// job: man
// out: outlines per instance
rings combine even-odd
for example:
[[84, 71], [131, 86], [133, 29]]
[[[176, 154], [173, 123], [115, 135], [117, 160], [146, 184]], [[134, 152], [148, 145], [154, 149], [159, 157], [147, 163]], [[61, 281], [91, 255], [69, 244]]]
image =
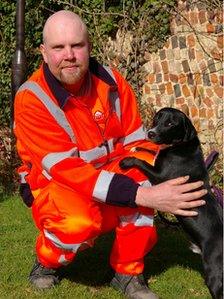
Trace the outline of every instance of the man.
[[150, 163], [154, 161], [158, 147], [145, 141], [145, 137], [133, 92], [128, 84], [117, 71], [105, 68], [90, 57], [91, 46], [86, 26], [77, 14], [67, 11], [59, 11], [48, 19], [43, 30], [43, 43], [40, 48], [44, 63], [18, 91], [15, 101], [15, 132], [17, 139], [17, 148], [24, 165], [19, 169], [24, 187], [28, 183], [34, 197], [32, 205], [33, 218], [40, 232], [36, 244], [37, 259], [29, 277], [31, 283], [39, 289], [49, 288], [58, 283], [57, 269], [71, 262], [75, 257], [78, 251], [93, 245], [94, 239], [99, 235], [114, 229], [116, 234], [109, 262], [116, 273], [110, 284], [120, 290], [129, 298], [158, 298], [146, 285], [143, 279], [144, 257], [151, 249], [157, 241], [156, 231], [153, 225], [153, 209], [181, 215], [192, 216], [198, 214], [190, 209], [205, 204], [200, 198], [205, 194], [205, 190], [193, 191], [201, 186], [203, 182], [187, 183], [188, 177], [183, 177], [168, 181], [156, 186], [148, 186], [143, 182], [147, 179], [136, 168], [124, 172], [119, 167], [119, 161], [124, 157], [131, 154], [130, 149], [138, 144], [155, 150], [155, 156], [145, 153], [140, 155]]

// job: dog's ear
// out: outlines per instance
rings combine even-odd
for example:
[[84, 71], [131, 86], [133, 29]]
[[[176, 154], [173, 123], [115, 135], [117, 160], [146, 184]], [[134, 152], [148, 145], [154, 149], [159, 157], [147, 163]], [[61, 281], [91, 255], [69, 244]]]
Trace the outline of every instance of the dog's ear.
[[185, 135], [183, 141], [186, 142], [191, 140], [197, 136], [197, 132], [190, 119], [186, 116], [184, 118], [184, 123]]

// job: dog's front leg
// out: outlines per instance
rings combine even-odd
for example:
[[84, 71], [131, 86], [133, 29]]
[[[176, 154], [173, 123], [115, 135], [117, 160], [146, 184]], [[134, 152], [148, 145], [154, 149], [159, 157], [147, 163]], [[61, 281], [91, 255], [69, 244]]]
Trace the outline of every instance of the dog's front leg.
[[153, 176], [153, 177], [157, 177], [158, 175], [157, 171], [155, 170], [153, 166], [150, 165], [150, 164], [143, 160], [133, 157], [127, 157], [120, 161], [119, 166], [123, 169], [129, 169], [133, 167], [135, 167], [139, 169], [141, 171], [149, 178]]

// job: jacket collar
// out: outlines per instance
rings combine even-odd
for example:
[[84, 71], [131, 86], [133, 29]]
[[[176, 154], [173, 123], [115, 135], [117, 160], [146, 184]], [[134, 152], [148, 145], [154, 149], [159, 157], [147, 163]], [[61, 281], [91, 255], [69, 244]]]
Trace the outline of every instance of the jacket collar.
[[[51, 72], [48, 66], [45, 62], [43, 65], [43, 70], [45, 79], [54, 96], [58, 102], [60, 108], [63, 108], [66, 104], [69, 98], [73, 96], [70, 92], [66, 90]], [[90, 72], [91, 73], [103, 81], [107, 84], [108, 84], [111, 89], [117, 89], [117, 85], [113, 78], [111, 76], [100, 63], [97, 62], [94, 58], [90, 58], [89, 64], [89, 68]]]

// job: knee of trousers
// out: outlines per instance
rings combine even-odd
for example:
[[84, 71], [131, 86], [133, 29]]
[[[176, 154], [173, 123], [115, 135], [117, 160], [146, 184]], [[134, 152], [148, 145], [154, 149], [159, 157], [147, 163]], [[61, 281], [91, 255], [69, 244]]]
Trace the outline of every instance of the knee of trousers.
[[63, 189], [62, 191], [61, 186], [54, 187], [56, 186], [49, 186], [49, 188], [42, 193], [34, 202], [32, 209], [34, 219], [38, 227], [43, 233], [45, 238], [47, 239], [57, 247], [63, 249], [75, 252], [83, 243], [92, 243], [92, 240], [101, 234], [102, 220], [101, 212], [97, 204], [92, 201], [92, 199], [87, 199], [74, 192], [71, 190]]

